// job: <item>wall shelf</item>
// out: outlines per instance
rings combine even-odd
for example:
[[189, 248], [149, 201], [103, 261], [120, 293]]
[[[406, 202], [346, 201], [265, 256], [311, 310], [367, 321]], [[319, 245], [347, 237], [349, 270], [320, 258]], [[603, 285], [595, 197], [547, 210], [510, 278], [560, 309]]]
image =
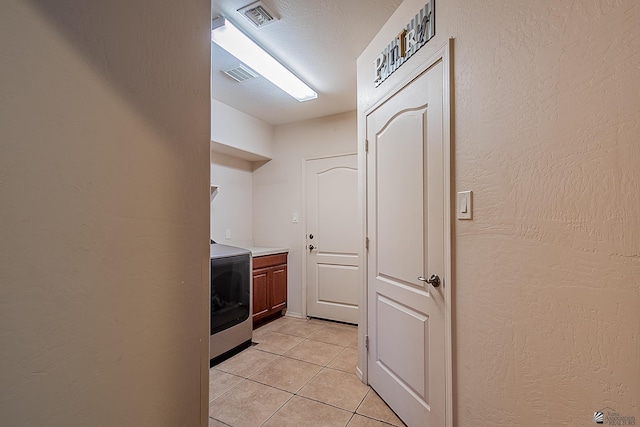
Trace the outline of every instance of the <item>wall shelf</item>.
[[268, 161], [272, 158], [260, 154], [247, 151], [225, 144], [211, 140], [211, 150], [215, 153], [219, 153], [253, 162], [259, 162]]
[[220, 188], [220, 186], [212, 184], [211, 183], [210, 190], [211, 190], [210, 195], [210, 202], [212, 202], [218, 193]]

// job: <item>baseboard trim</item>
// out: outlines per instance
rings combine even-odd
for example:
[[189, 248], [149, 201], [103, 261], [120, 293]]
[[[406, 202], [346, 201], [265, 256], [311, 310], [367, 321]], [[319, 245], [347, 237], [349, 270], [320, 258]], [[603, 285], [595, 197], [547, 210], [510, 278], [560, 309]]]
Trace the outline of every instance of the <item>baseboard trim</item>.
[[299, 319], [303, 319], [304, 318], [302, 314], [300, 313], [291, 312], [287, 311], [285, 315], [285, 317], [290, 317]]

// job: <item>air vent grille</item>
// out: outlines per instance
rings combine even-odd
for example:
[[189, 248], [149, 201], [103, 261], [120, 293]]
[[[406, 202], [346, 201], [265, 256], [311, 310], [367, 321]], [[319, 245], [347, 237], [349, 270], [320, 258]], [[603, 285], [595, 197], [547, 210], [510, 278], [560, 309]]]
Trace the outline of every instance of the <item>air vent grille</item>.
[[242, 82], [251, 79], [256, 78], [257, 74], [248, 68], [241, 64], [236, 67], [227, 70], [223, 70], [223, 72], [238, 82]]
[[253, 3], [238, 10], [238, 12], [251, 22], [255, 27], [259, 28], [278, 20], [275, 14], [267, 8], [265, 4], [261, 0]]

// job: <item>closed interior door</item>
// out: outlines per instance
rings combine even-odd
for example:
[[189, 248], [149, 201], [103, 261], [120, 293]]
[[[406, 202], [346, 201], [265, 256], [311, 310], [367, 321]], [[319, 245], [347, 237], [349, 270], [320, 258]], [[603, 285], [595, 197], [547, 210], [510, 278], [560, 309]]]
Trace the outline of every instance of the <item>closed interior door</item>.
[[[444, 65], [442, 59], [367, 115], [367, 233], [371, 243], [368, 255], [367, 288], [369, 349], [368, 356], [368, 379], [370, 384], [408, 426], [445, 426], [445, 296], [443, 289], [445, 266], [444, 221], [445, 211], [444, 144], [443, 134], [445, 127], [443, 112]], [[425, 281], [432, 275], [439, 275], [439, 287]]]
[[320, 159], [308, 160], [306, 164], [306, 192], [307, 204], [306, 208], [307, 238], [307, 316], [322, 318], [352, 323], [358, 323], [358, 260], [359, 242], [357, 218], [358, 184], [357, 154]]

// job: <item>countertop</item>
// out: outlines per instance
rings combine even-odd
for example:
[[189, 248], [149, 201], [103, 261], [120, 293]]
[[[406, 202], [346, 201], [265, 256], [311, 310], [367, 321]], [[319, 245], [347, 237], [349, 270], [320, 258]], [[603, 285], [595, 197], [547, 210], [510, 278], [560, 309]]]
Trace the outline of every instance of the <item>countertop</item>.
[[251, 251], [253, 257], [255, 257], [285, 253], [289, 252], [289, 248], [280, 248], [260, 247], [244, 247]]

